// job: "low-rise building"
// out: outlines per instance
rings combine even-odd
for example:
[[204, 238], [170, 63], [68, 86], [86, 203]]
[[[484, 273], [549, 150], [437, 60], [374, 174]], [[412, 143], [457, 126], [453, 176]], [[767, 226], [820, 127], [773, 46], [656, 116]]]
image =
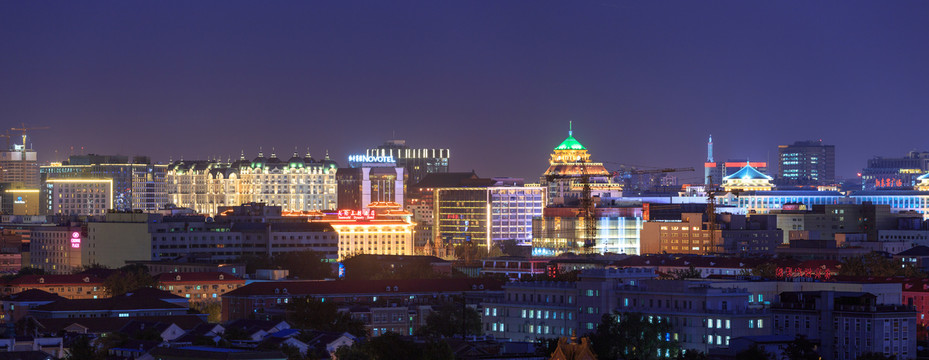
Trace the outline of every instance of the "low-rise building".
[[99, 299], [65, 299], [54, 301], [50, 303], [34, 307], [28, 311], [29, 316], [37, 318], [90, 318], [164, 316], [175, 316], [187, 314], [188, 307], [147, 295], [143, 293], [139, 293]]
[[0, 308], [4, 311], [0, 315], [0, 322], [15, 322], [21, 319], [27, 315], [28, 311], [34, 307], [47, 304], [59, 300], [64, 300], [64, 298], [55, 294], [40, 290], [34, 289], [24, 291], [6, 296], [0, 299]]
[[279, 309], [294, 299], [307, 296], [347, 306], [405, 306], [430, 305], [439, 302], [447, 302], [453, 296], [472, 293], [479, 294], [500, 291], [503, 282], [499, 280], [485, 279], [417, 279], [413, 280], [355, 280], [333, 281], [281, 281], [255, 282], [222, 295], [222, 321], [253, 318], [258, 314], [264, 314], [273, 309]]
[[851, 360], [867, 353], [877, 353], [898, 358], [907, 359], [916, 357], [916, 312], [910, 307], [898, 305], [884, 305], [876, 303], [876, 298], [873, 294], [829, 291], [817, 291], [815, 292], [785, 292], [781, 294], [779, 304], [772, 307], [774, 335], [800, 336], [801, 335], [818, 344], [819, 352], [823, 360]]
[[9, 295], [19, 293], [27, 290], [34, 289], [40, 290], [58, 295], [67, 299], [94, 299], [106, 297], [104, 285], [104, 280], [94, 275], [88, 274], [73, 274], [71, 275], [28, 275], [19, 277], [8, 281], [2, 284], [2, 295]]
[[158, 288], [181, 297], [188, 298], [191, 302], [214, 301], [219, 301], [221, 296], [227, 292], [237, 289], [245, 285], [245, 280], [236, 276], [221, 272], [193, 272], [189, 273], [163, 273], [157, 276]]

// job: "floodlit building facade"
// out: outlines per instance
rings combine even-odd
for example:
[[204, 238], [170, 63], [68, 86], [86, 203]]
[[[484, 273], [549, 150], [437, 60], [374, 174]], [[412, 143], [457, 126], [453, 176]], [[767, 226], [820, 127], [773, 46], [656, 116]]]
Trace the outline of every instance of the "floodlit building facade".
[[485, 187], [470, 187], [438, 188], [434, 190], [434, 217], [433, 238], [438, 238], [447, 244], [459, 244], [472, 241], [477, 245], [489, 248], [495, 241], [514, 240], [520, 244], [530, 245], [532, 238], [532, 219], [541, 216], [545, 201], [545, 188], [537, 186], [489, 186]]
[[46, 180], [42, 187], [45, 195], [46, 213], [50, 215], [104, 215], [108, 209], [113, 209], [114, 199], [114, 188], [112, 179], [58, 179], [54, 180]]
[[337, 205], [337, 190], [336, 173], [338, 165], [327, 156], [325, 160], [317, 161], [308, 154], [304, 157], [298, 157], [295, 152], [290, 160], [283, 161], [272, 153], [270, 158], [266, 158], [259, 152], [259, 156], [251, 161], [245, 159], [244, 155], [237, 161], [230, 164], [213, 161], [178, 161], [169, 166], [166, 178], [169, 200], [178, 207], [187, 207], [204, 214], [216, 214], [219, 206], [232, 206], [247, 203], [263, 203], [274, 206], [279, 206], [286, 211], [336, 210]]
[[60, 163], [53, 163], [49, 166], [42, 166], [40, 170], [42, 181], [68, 179], [109, 179], [113, 181], [114, 189], [113, 200], [113, 209], [121, 211], [129, 211], [137, 209], [145, 211], [155, 211], [164, 207], [168, 202], [166, 187], [166, 173], [168, 166], [161, 164], [152, 164], [150, 159], [145, 156], [130, 157], [117, 155], [102, 155], [90, 154], [70, 156], [68, 162]]

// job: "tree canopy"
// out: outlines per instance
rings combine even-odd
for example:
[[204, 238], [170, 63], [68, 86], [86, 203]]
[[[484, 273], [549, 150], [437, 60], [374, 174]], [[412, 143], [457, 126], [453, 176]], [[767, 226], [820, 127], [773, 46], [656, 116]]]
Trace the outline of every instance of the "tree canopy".
[[788, 360], [820, 360], [820, 355], [815, 350], [815, 345], [802, 335], [798, 335], [791, 343], [789, 343], [784, 352]]
[[904, 266], [902, 260], [896, 260], [888, 258], [877, 252], [872, 252], [865, 255], [856, 257], [849, 258], [842, 262], [838, 272], [839, 275], [850, 276], [866, 276], [889, 277], [897, 276], [912, 277], [925, 277], [926, 274], [914, 267], [908, 266]]
[[656, 316], [646, 316], [639, 313], [621, 313], [617, 312], [613, 314], [604, 314], [596, 330], [590, 337], [592, 349], [600, 360], [628, 359], [645, 360], [659, 359], [658, 352], [675, 357], [680, 353], [681, 347], [679, 343], [671, 338], [671, 326], [667, 319]]
[[351, 318], [350, 314], [338, 311], [338, 306], [332, 302], [327, 302], [313, 297], [307, 296], [308, 297], [295, 298], [286, 305], [286, 321], [291, 324], [296, 328], [338, 332], [347, 332], [353, 335], [360, 337], [366, 336], [366, 330], [363, 323], [357, 320]]
[[104, 286], [109, 296], [118, 296], [141, 288], [150, 287], [157, 287], [157, 280], [149, 274], [148, 269], [145, 265], [139, 264], [131, 264], [122, 267], [104, 280]]
[[436, 340], [430, 340], [425, 343], [416, 343], [393, 332], [389, 332], [383, 335], [371, 338], [366, 341], [359, 341], [350, 346], [340, 347], [336, 352], [336, 357], [341, 360], [395, 360], [418, 359], [443, 360], [454, 360], [454, 354], [446, 341]]
[[477, 311], [460, 303], [446, 303], [435, 307], [431, 313], [427, 316], [425, 325], [420, 328], [417, 334], [422, 336], [443, 338], [463, 335], [463, 331], [470, 335], [479, 335], [482, 333], [481, 328], [481, 316]]

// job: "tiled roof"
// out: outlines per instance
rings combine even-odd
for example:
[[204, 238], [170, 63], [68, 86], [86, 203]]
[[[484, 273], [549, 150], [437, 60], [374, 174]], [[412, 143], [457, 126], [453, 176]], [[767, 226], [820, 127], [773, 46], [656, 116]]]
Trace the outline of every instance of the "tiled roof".
[[0, 360], [50, 360], [57, 358], [42, 351], [36, 350], [32, 350], [30, 351], [24, 351], [0, 352]]
[[222, 272], [214, 271], [210, 272], [162, 273], [155, 277], [159, 283], [174, 283], [197, 282], [207, 282], [211, 283], [224, 282], [239, 282], [244, 283], [245, 281], [237, 276]]
[[185, 298], [173, 294], [168, 291], [152, 288], [147, 287], [134, 290], [126, 294], [128, 296], [136, 296], [161, 299], [168, 301], [173, 300], [177, 300], [181, 299], [186, 300]]
[[21, 292], [9, 295], [3, 298], [2, 301], [19, 302], [46, 301], [54, 301], [66, 299], [59, 295], [36, 289], [30, 289]]
[[228, 323], [223, 327], [226, 329], [239, 329], [248, 331], [252, 330], [253, 332], [258, 330], [269, 331], [276, 327], [278, 325], [282, 323], [282, 321], [274, 321], [251, 319], [239, 319]]
[[160, 299], [153, 297], [137, 295], [138, 296], [123, 296], [99, 299], [65, 299], [42, 305], [33, 308], [34, 311], [52, 312], [63, 311], [102, 311], [107, 310], [111, 311], [128, 310], [155, 309], [186, 309], [186, 307], [164, 301]]
[[929, 247], [920, 245], [901, 252], [895, 255], [902, 256], [929, 256]]
[[760, 172], [750, 165], [746, 165], [745, 167], [734, 173], [730, 175], [723, 178], [725, 180], [735, 179], [750, 180], [754, 180], [758, 179], [765, 180], [773, 180], [773, 178]]
[[117, 317], [79, 318], [53, 318], [35, 319], [40, 325], [41, 328], [40, 333], [57, 333], [73, 324], [77, 324], [87, 328], [89, 333], [113, 332], [118, 331], [132, 321], [156, 321], [175, 324], [185, 330], [192, 329], [205, 322], [202, 318], [196, 315], [178, 315], [176, 316]]
[[279, 351], [258, 351], [198, 346], [190, 346], [178, 348], [170, 348], [156, 347], [149, 353], [157, 358], [161, 356], [172, 356], [173, 358], [196, 359], [286, 359], [287, 357]]
[[73, 274], [69, 275], [26, 275], [8, 281], [3, 285], [10, 286], [41, 286], [64, 285], [102, 285], [103, 279], [91, 274]]
[[617, 261], [613, 264], [620, 266], [632, 267], [661, 266], [686, 267], [692, 266], [698, 268], [753, 268], [765, 263], [773, 262], [781, 266], [797, 266], [800, 262], [781, 259], [755, 258], [725, 257], [690, 255], [647, 255], [645, 256], [632, 256], [628, 258]]
[[351, 280], [329, 281], [290, 281], [256, 282], [224, 294], [223, 296], [263, 296], [287, 294], [294, 296], [333, 294], [377, 294], [394, 292], [405, 293], [432, 293], [495, 290], [501, 290], [504, 281], [492, 279], [411, 279], [409, 280]]

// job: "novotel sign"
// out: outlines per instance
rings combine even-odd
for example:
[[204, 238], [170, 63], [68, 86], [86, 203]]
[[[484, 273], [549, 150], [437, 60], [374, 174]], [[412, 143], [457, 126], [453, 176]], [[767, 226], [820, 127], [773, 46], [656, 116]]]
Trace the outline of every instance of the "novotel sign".
[[362, 163], [394, 163], [396, 162], [393, 156], [382, 156], [360, 155], [351, 155], [347, 158], [349, 162]]
[[73, 248], [80, 248], [81, 240], [80, 236], [80, 232], [75, 231], [73, 232], [72, 232], [70, 241], [72, 249]]

